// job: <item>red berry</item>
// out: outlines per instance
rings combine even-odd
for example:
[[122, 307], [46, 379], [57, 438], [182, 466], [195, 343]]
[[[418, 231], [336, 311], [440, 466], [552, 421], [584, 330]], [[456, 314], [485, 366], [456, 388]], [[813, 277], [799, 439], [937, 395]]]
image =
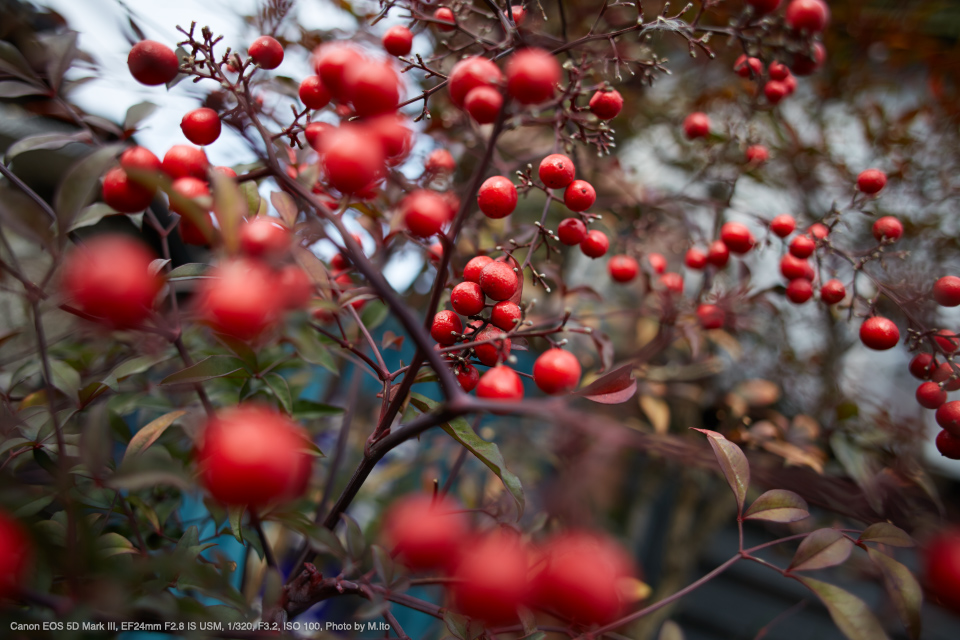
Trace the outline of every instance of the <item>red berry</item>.
[[940, 427], [947, 431], [954, 437], [960, 437], [960, 401], [955, 400], [943, 404], [937, 409], [936, 416], [936, 420]]
[[410, 53], [412, 46], [413, 34], [408, 28], [401, 25], [395, 25], [386, 31], [382, 39], [382, 43], [386, 51], [392, 55], [397, 56], [404, 56]]
[[772, 12], [778, 8], [782, 0], [747, 0], [747, 4], [753, 7], [754, 11], [758, 14], [764, 14]]
[[185, 114], [181, 122], [181, 129], [187, 139], [191, 142], [198, 145], [208, 145], [217, 140], [221, 132], [222, 125], [219, 117], [214, 109], [204, 108], [199, 108]]
[[485, 297], [478, 283], [468, 281], [460, 283], [454, 287], [451, 293], [451, 305], [458, 314], [465, 316], [471, 316], [479, 314], [483, 310], [485, 303]]
[[813, 45], [813, 58], [804, 53], [797, 53], [794, 57], [791, 67], [793, 73], [800, 76], [807, 76], [819, 70], [823, 65], [826, 59], [826, 50], [823, 44], [816, 41]]
[[520, 5], [514, 5], [510, 7], [510, 9], [512, 18], [515, 25], [520, 26], [523, 22], [525, 18], [526, 12], [524, 8]]
[[711, 264], [719, 269], [721, 269], [726, 266], [729, 260], [730, 251], [727, 246], [720, 240], [716, 240], [709, 245], [707, 256], [707, 261]]
[[932, 293], [934, 298], [939, 305], [946, 307], [955, 307], [960, 305], [960, 278], [953, 276], [944, 276], [937, 280], [933, 287]]
[[929, 353], [918, 353], [911, 361], [909, 365], [909, 371], [914, 377], [923, 380], [928, 380], [937, 368], [934, 356]]
[[576, 389], [581, 377], [581, 366], [577, 358], [571, 352], [556, 348], [551, 348], [539, 356], [533, 365], [533, 374], [534, 382], [540, 390], [550, 395], [557, 395], [567, 393]]
[[345, 81], [346, 71], [362, 62], [365, 58], [354, 46], [340, 42], [324, 44], [316, 50], [314, 57], [314, 67], [323, 84], [330, 93], [340, 101], [348, 100], [347, 87]]
[[155, 194], [155, 190], [137, 183], [129, 177], [122, 167], [116, 167], [109, 170], [104, 177], [102, 192], [104, 202], [116, 211], [123, 213], [140, 213], [150, 205]]
[[359, 62], [346, 69], [343, 76], [343, 84], [344, 90], [358, 116], [367, 117], [395, 111], [400, 101], [401, 81], [397, 73], [388, 61], [361, 59]]
[[127, 149], [122, 153], [119, 159], [120, 166], [126, 170], [135, 170], [157, 172], [161, 170], [161, 161], [157, 156], [147, 149], [139, 146], [135, 146]]
[[482, 212], [489, 218], [500, 219], [509, 215], [515, 210], [518, 200], [517, 189], [510, 180], [503, 176], [493, 176], [484, 181], [478, 192], [478, 205]]
[[960, 346], [960, 340], [955, 332], [944, 330], [940, 330], [934, 335], [934, 339], [941, 349], [948, 354], [954, 353]]
[[[205, 181], [192, 177], [185, 177], [174, 180], [171, 186], [171, 190], [177, 195], [195, 202], [203, 211], [209, 211], [210, 205], [210, 192], [207, 184]], [[193, 219], [189, 208], [177, 202], [175, 198], [171, 196], [170, 203], [170, 210], [183, 216], [183, 220]]]
[[699, 112], [695, 112], [688, 115], [684, 121], [683, 126], [686, 137], [690, 140], [701, 137], [708, 137], [710, 133], [710, 122], [709, 118], [705, 113]]
[[32, 536], [21, 524], [8, 513], [0, 511], [0, 598], [6, 598], [16, 595], [28, 574], [33, 554]]
[[438, 265], [441, 261], [443, 257], [443, 245], [439, 242], [434, 242], [428, 249], [428, 257], [431, 263]]
[[[488, 625], [502, 625], [517, 621], [517, 608], [528, 600], [530, 590], [528, 572], [529, 561], [525, 550], [513, 535], [496, 533], [469, 543], [470, 552], [464, 554], [452, 576], [453, 580], [450, 586], [456, 611], [471, 618], [484, 621]], [[499, 367], [484, 374], [477, 391], [479, 396], [485, 379], [499, 369], [503, 369], [519, 379], [512, 371], [503, 367]]]
[[558, 226], [557, 235], [561, 243], [568, 246], [572, 246], [580, 244], [587, 235], [587, 230], [585, 225], [579, 218], [566, 218], [560, 222]]
[[575, 180], [566, 187], [564, 194], [564, 201], [566, 206], [571, 210], [577, 212], [585, 211], [591, 207], [596, 200], [596, 194], [595, 190], [591, 184], [583, 180]]
[[879, 242], [885, 239], [896, 241], [902, 237], [904, 229], [902, 224], [896, 217], [890, 216], [884, 216], [875, 221], [872, 230], [875, 239]]
[[421, 189], [414, 192], [405, 197], [401, 204], [401, 209], [405, 226], [413, 235], [426, 238], [440, 232], [443, 225], [450, 220], [450, 211], [447, 202], [436, 192]]
[[809, 300], [813, 294], [813, 289], [811, 281], [804, 278], [797, 278], [789, 282], [786, 291], [786, 295], [790, 301], [796, 304], [801, 304]]
[[730, 251], [737, 254], [744, 254], [750, 251], [753, 247], [755, 243], [754, 237], [750, 231], [745, 225], [735, 222], [726, 222], [721, 229], [720, 238]]
[[480, 379], [479, 371], [472, 365], [466, 364], [459, 367], [456, 372], [456, 375], [458, 382], [463, 390], [468, 393], [475, 389]]
[[492, 261], [482, 269], [479, 283], [484, 293], [495, 301], [509, 300], [516, 292], [520, 283], [519, 276], [511, 265], [503, 261]]
[[781, 81], [786, 80], [791, 75], [788, 67], [778, 61], [772, 61], [769, 67], [769, 74], [771, 79]]
[[456, 169], [456, 164], [454, 159], [450, 152], [445, 149], [435, 149], [428, 157], [425, 163], [425, 171], [430, 174], [451, 173]]
[[768, 102], [775, 105], [782, 101], [790, 92], [788, 85], [781, 81], [771, 80], [764, 85], [764, 94]]
[[469, 524], [459, 505], [447, 498], [436, 499], [426, 495], [416, 495], [403, 498], [392, 505], [385, 515], [383, 529], [388, 548], [393, 550], [405, 565], [414, 571], [423, 571], [435, 569], [451, 569], [456, 565], [469, 532]]
[[822, 285], [821, 290], [821, 300], [828, 305], [832, 305], [838, 303], [844, 299], [846, 295], [846, 290], [843, 284], [838, 279], [831, 279]]
[[785, 17], [787, 25], [796, 30], [801, 30], [813, 33], [818, 33], [824, 30], [830, 20], [830, 10], [822, 0], [791, 0], [786, 10]]
[[270, 70], [278, 67], [284, 59], [284, 51], [282, 46], [275, 38], [268, 36], [260, 36], [252, 43], [248, 49], [248, 53], [253, 61], [262, 68]]
[[685, 263], [688, 268], [696, 270], [702, 270], [707, 266], [708, 262], [706, 253], [699, 249], [695, 248], [691, 248], [686, 252], [685, 259]]
[[465, 267], [463, 273], [464, 280], [479, 284], [482, 271], [484, 267], [493, 262], [493, 259], [487, 256], [476, 256], [469, 261]]
[[592, 113], [602, 120], [609, 120], [614, 118], [621, 112], [624, 102], [622, 95], [617, 90], [599, 90], [594, 93], [589, 102], [589, 107]]
[[324, 122], [313, 122], [305, 126], [304, 135], [308, 143], [314, 150], [319, 151], [322, 147], [322, 138], [324, 133], [334, 130], [333, 126]]
[[757, 57], [748, 57], [742, 53], [735, 62], [734, 69], [738, 75], [744, 78], [757, 77], [763, 75], [763, 63]]
[[609, 247], [609, 240], [605, 234], [598, 230], [590, 230], [580, 244], [581, 251], [587, 256], [595, 259], [605, 255]]
[[433, 18], [447, 24], [436, 24], [439, 31], [453, 31], [455, 28], [456, 19], [452, 9], [445, 7], [440, 7], [434, 11]]
[[305, 491], [311, 475], [312, 458], [308, 451], [309, 436], [300, 426], [287, 417], [269, 408], [248, 404], [222, 411], [207, 422], [198, 452], [198, 464], [203, 484], [214, 499], [225, 504], [259, 506], [278, 501], [285, 501], [298, 497]]
[[462, 333], [463, 327], [461, 320], [454, 311], [446, 310], [436, 313], [431, 326], [431, 335], [439, 344], [447, 346], [455, 344], [458, 339], [458, 335]]
[[937, 409], [947, 401], [947, 393], [936, 382], [924, 382], [916, 389], [916, 399], [919, 404], [925, 408], [930, 409]]
[[522, 318], [522, 312], [519, 306], [515, 303], [507, 300], [496, 303], [492, 309], [490, 319], [491, 324], [505, 331], [511, 331], [517, 328]]
[[679, 295], [682, 295], [684, 287], [684, 280], [680, 274], [672, 272], [666, 272], [660, 278], [660, 283], [668, 293]]
[[900, 332], [895, 323], [884, 317], [876, 316], [867, 319], [861, 326], [859, 333], [862, 343], [870, 349], [879, 350], [887, 350], [893, 348], [898, 343], [900, 336]]
[[207, 171], [209, 167], [209, 162], [203, 149], [186, 145], [174, 145], [168, 150], [163, 159], [161, 169], [173, 180], [184, 177], [191, 177], [203, 180], [207, 180]]
[[885, 187], [887, 180], [886, 174], [878, 169], [868, 169], [859, 174], [857, 181], [857, 188], [862, 192], [869, 195], [873, 195], [879, 192]]
[[275, 324], [284, 302], [281, 291], [277, 287], [276, 279], [269, 269], [258, 262], [238, 259], [223, 263], [212, 271], [210, 278], [202, 280], [198, 290], [198, 305], [200, 318], [216, 331], [245, 340], [253, 339]]
[[930, 378], [933, 382], [942, 383], [945, 390], [949, 392], [952, 391], [960, 390], [960, 377], [955, 377], [956, 373], [952, 365], [948, 362], [944, 362], [934, 368]]
[[469, 337], [469, 341], [473, 342], [490, 341], [483, 344], [477, 345], [473, 348], [478, 360], [485, 365], [490, 366], [496, 365], [500, 362], [505, 360], [509, 357], [512, 346], [511, 341], [502, 330], [493, 326], [488, 326], [474, 337]]
[[91, 238], [69, 253], [63, 267], [62, 289], [80, 310], [110, 327], [123, 329], [137, 326], [150, 316], [156, 297], [163, 285], [162, 279], [151, 272], [150, 266], [155, 257], [144, 245], [128, 237], [120, 235], [104, 235]]
[[240, 248], [246, 255], [256, 258], [270, 257], [275, 258], [283, 256], [289, 249], [291, 244], [290, 232], [275, 219], [267, 217], [257, 217], [242, 225], [240, 231]]
[[639, 263], [632, 257], [625, 255], [618, 255], [611, 257], [608, 266], [608, 270], [610, 275], [613, 280], [619, 283], [628, 283], [635, 279], [639, 272]]
[[329, 92], [323, 84], [319, 76], [315, 75], [305, 78], [300, 85], [298, 94], [301, 101], [308, 109], [321, 109], [330, 102], [331, 96]]
[[659, 274], [663, 274], [667, 267], [667, 260], [661, 253], [649, 253], [647, 256], [647, 261], [654, 273]]
[[512, 369], [503, 365], [497, 365], [482, 375], [476, 388], [477, 396], [482, 398], [499, 401], [516, 402], [522, 400], [524, 393], [523, 384], [519, 375]]
[[790, 214], [782, 214], [775, 217], [770, 224], [771, 231], [780, 238], [784, 238], [790, 235], [796, 228], [796, 221]]
[[155, 41], [143, 40], [134, 45], [129, 52], [127, 62], [131, 75], [142, 84], [150, 86], [165, 84], [173, 80], [179, 74], [179, 61], [174, 51], [168, 47]]
[[224, 166], [214, 166], [213, 171], [225, 176], [236, 179], [238, 176], [236, 172], [232, 168]]
[[385, 170], [385, 160], [381, 145], [371, 144], [369, 132], [361, 126], [347, 124], [325, 132], [322, 137], [320, 151], [321, 165], [328, 183], [342, 193], [354, 193], [361, 192], [381, 177]]
[[503, 76], [494, 62], [488, 59], [476, 56], [463, 59], [454, 66], [448, 78], [448, 86], [451, 100], [455, 106], [462, 107], [468, 94], [475, 88], [483, 86], [495, 87], [502, 82]]
[[815, 276], [814, 270], [808, 261], [797, 257], [791, 254], [787, 254], [781, 259], [780, 268], [782, 275], [789, 280], [801, 278], [807, 279], [812, 281]]
[[286, 265], [280, 271], [277, 278], [277, 285], [282, 295], [284, 308], [289, 310], [305, 308], [314, 294], [315, 288], [313, 283], [305, 271], [296, 265]]
[[827, 237], [829, 233], [829, 228], [821, 223], [815, 223], [808, 228], [807, 233], [817, 240], [821, 240]]
[[801, 235], [796, 237], [789, 243], [789, 250], [790, 254], [798, 258], [807, 258], [814, 253], [816, 246], [816, 242], [809, 236]]
[[506, 64], [505, 71], [508, 93], [523, 105], [539, 104], [553, 97], [556, 86], [561, 80], [561, 67], [555, 56], [546, 50], [535, 48], [527, 48], [514, 53]]
[[538, 175], [545, 186], [551, 189], [565, 188], [573, 182], [575, 177], [575, 168], [574, 164], [570, 158], [562, 154], [551, 154], [543, 159], [539, 166]]
[[[960, 460], [960, 438], [954, 436], [943, 429], [937, 436], [935, 441], [937, 449], [944, 457], [954, 460]], [[960, 609], [960, 598], [957, 598], [958, 602], [954, 607]], [[955, 590], [960, 587], [959, 585]]]
[[753, 145], [746, 149], [746, 156], [748, 163], [755, 165], [761, 164], [769, 160], [769, 151], [764, 145]]
[[702, 304], [697, 307], [696, 313], [702, 328], [709, 330], [722, 328], [725, 320], [725, 314], [723, 310], [716, 305], [710, 304]]
[[368, 135], [379, 142], [384, 156], [387, 160], [387, 164], [394, 166], [402, 162], [408, 154], [412, 146], [413, 138], [413, 132], [407, 127], [407, 120], [404, 116], [394, 113], [386, 113], [364, 121], [364, 127]]
[[489, 86], [480, 86], [471, 90], [464, 99], [464, 108], [478, 124], [489, 124], [495, 122], [501, 110], [503, 102], [503, 98], [500, 92], [496, 88]]

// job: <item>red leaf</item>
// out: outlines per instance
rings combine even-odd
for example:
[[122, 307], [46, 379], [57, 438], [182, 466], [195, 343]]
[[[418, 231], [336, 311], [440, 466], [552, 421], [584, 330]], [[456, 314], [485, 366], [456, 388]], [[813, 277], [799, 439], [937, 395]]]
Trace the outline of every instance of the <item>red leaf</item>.
[[607, 404], [618, 404], [627, 401], [636, 393], [637, 383], [633, 376], [633, 364], [623, 366], [599, 378], [589, 385], [571, 395], [581, 396], [598, 403]]

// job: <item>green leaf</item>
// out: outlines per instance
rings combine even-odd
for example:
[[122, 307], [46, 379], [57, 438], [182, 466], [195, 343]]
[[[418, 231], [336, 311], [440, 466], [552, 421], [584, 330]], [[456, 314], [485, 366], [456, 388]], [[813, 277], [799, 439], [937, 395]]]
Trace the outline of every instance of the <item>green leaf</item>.
[[46, 69], [49, 83], [55, 92], [59, 91], [63, 76], [70, 67], [77, 54], [77, 46], [78, 32], [70, 30], [69, 30], [42, 38], [42, 44], [47, 56]]
[[241, 506], [233, 506], [228, 508], [227, 512], [228, 516], [228, 521], [230, 525], [231, 531], [239, 543], [243, 544], [245, 543], [242, 532], [242, 519], [245, 507]]
[[[515, 500], [518, 510], [518, 518], [522, 516], [525, 506], [525, 499], [521, 483], [518, 477], [508, 470], [499, 449], [495, 443], [488, 442], [479, 437], [464, 418], [456, 418], [441, 427], [449, 434], [472, 453], [497, 475]], [[424, 413], [436, 408], [439, 404], [417, 393], [410, 393], [411, 403]]]
[[239, 187], [245, 198], [247, 205], [247, 217], [252, 218], [257, 216], [261, 205], [261, 199], [256, 181], [248, 180], [240, 183]]
[[324, 346], [309, 332], [301, 332], [294, 340], [299, 357], [310, 364], [318, 365], [323, 367], [332, 373], [339, 374], [336, 364], [328, 349]]
[[836, 529], [826, 528], [814, 531], [802, 541], [797, 550], [788, 571], [799, 571], [820, 569], [841, 564], [847, 560], [853, 548], [853, 542]]
[[193, 365], [168, 376], [161, 381], [160, 385], [183, 384], [194, 384], [217, 378], [228, 376], [243, 369], [241, 360], [232, 356], [210, 356]]
[[883, 544], [896, 547], [914, 547], [915, 543], [909, 535], [901, 529], [889, 523], [884, 522], [880, 522], [868, 526], [861, 534], [859, 538], [859, 542], [871, 542]]
[[115, 160], [123, 145], [113, 144], [98, 149], [73, 165], [66, 173], [55, 194], [53, 204], [58, 217], [59, 229], [63, 231], [70, 228], [82, 209], [88, 205], [100, 188], [100, 178]]
[[316, 527], [308, 536], [312, 547], [319, 553], [326, 553], [342, 560], [347, 558], [348, 555], [339, 538], [331, 531], [324, 527]]
[[103, 557], [110, 557], [121, 554], [135, 554], [139, 552], [128, 539], [115, 532], [109, 532], [97, 538], [95, 545], [98, 554]]
[[280, 218], [287, 227], [293, 227], [298, 216], [298, 209], [295, 201], [287, 192], [272, 192], [270, 195], [271, 202], [278, 213]]
[[0, 40], [0, 70], [28, 81], [34, 81], [37, 79], [35, 74], [27, 61], [16, 47], [4, 40]]
[[743, 451], [735, 444], [726, 439], [723, 435], [711, 430], [701, 429], [693, 429], [708, 436], [708, 440], [724, 475], [737, 500], [738, 512], [742, 513], [750, 479], [750, 471], [749, 464]]
[[346, 522], [346, 535], [347, 549], [350, 558], [360, 562], [363, 558], [366, 548], [366, 541], [358, 523], [353, 518], [346, 514], [341, 514], [341, 518]]
[[809, 508], [804, 499], [796, 493], [786, 490], [775, 489], [765, 492], [754, 501], [744, 514], [744, 520], [759, 520], [784, 523], [795, 522], [809, 517]]
[[107, 377], [103, 379], [102, 383], [117, 392], [119, 382], [133, 375], [146, 371], [155, 365], [168, 359], [169, 355], [161, 355], [159, 356], [152, 355], [148, 356], [138, 356], [125, 361], [116, 367]]
[[0, 82], [0, 98], [15, 98], [34, 95], [46, 95], [50, 93], [47, 88], [31, 83], [10, 80], [8, 81]]
[[166, 414], [152, 421], [133, 435], [127, 447], [123, 457], [123, 461], [139, 454], [151, 446], [164, 432], [169, 427], [178, 419], [187, 413], [185, 410], [178, 410]]
[[299, 399], [294, 402], [292, 414], [295, 418], [302, 420], [309, 420], [334, 415], [342, 414], [344, 410], [343, 408], [304, 399]]
[[251, 371], [258, 371], [258, 365], [257, 356], [253, 349], [246, 343], [234, 337], [225, 334], [215, 333], [215, 336], [218, 341], [232, 351], [237, 357], [241, 359], [246, 366]]
[[63, 361], [51, 359], [49, 362], [52, 379], [52, 384], [72, 399], [76, 399], [79, 393], [81, 381], [80, 374], [72, 367]]
[[53, 502], [55, 496], [51, 494], [49, 495], [42, 495], [24, 504], [13, 511], [13, 517], [20, 519], [28, 518], [35, 515]]
[[238, 187], [234, 179], [218, 171], [212, 171], [210, 175], [214, 201], [213, 210], [219, 224], [220, 232], [224, 245], [230, 253], [234, 253], [239, 247], [239, 235], [240, 225], [247, 212], [246, 199]]
[[372, 554], [374, 567], [377, 574], [385, 585], [391, 585], [393, 581], [394, 577], [395, 566], [392, 558], [389, 552], [379, 545], [371, 545]]
[[168, 281], [175, 281], [196, 279], [203, 277], [209, 268], [209, 265], [201, 263], [187, 263], [175, 268], [168, 273], [167, 277]]
[[80, 133], [69, 134], [57, 133], [48, 133], [35, 135], [22, 138], [8, 148], [6, 155], [7, 164], [18, 155], [28, 151], [41, 150], [54, 150], [59, 149], [71, 143], [81, 142], [85, 142], [89, 141], [89, 135], [84, 132]]
[[867, 553], [871, 560], [878, 566], [883, 576], [885, 586], [911, 639], [916, 640], [920, 638], [922, 626], [921, 611], [923, 598], [921, 586], [911, 572], [902, 564], [885, 554], [873, 548], [868, 548]]
[[268, 373], [263, 378], [264, 382], [271, 390], [282, 406], [285, 412], [291, 414], [293, 406], [293, 401], [290, 389], [286, 380], [280, 375], [276, 373]]
[[104, 203], [99, 202], [88, 206], [81, 210], [81, 211], [68, 230], [72, 231], [77, 229], [96, 225], [102, 218], [121, 214]]
[[883, 628], [869, 608], [863, 601], [845, 590], [831, 584], [805, 577], [796, 577], [800, 582], [806, 586], [818, 596], [827, 608], [833, 621], [844, 635], [850, 640], [890, 640]]
[[361, 320], [368, 330], [373, 330], [384, 322], [389, 316], [389, 309], [386, 304], [379, 300], [373, 300], [364, 306], [361, 316]]
[[130, 131], [136, 129], [140, 123], [154, 113], [158, 107], [157, 105], [148, 101], [144, 101], [136, 104], [129, 107], [126, 113], [122, 128], [126, 131]]

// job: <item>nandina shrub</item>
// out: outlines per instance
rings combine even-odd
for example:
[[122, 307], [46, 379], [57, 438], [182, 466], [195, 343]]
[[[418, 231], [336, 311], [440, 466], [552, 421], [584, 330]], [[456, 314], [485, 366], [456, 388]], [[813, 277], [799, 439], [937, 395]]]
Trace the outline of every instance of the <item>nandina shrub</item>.
[[[0, 196], [0, 401], [0, 608], [12, 622], [157, 620], [173, 626], [142, 628], [181, 634], [215, 622], [224, 633], [300, 636], [321, 618], [405, 637], [649, 637], [655, 614], [742, 561], [754, 563], [806, 587], [850, 639], [883, 638], [898, 621], [918, 638], [923, 590], [940, 606], [957, 608], [956, 534], [938, 532], [937, 510], [956, 519], [923, 452], [936, 450], [954, 471], [960, 451], [956, 318], [942, 311], [960, 303], [957, 248], [943, 241], [958, 213], [956, 99], [947, 56], [862, 40], [877, 30], [831, 27], [831, 19], [870, 21], [850, 3], [815, 0], [667, 3], [384, 2], [373, 16], [346, 2], [331, 10], [354, 14], [356, 31], [309, 27], [289, 0], [269, 0], [235, 41], [217, 35], [225, 25], [181, 25], [179, 42], [144, 40], [134, 12], [127, 82], [138, 98], [121, 124], [88, 114], [70, 100], [95, 62], [95, 36], [63, 30], [0, 43], [0, 99], [74, 124], [21, 139], [6, 150]], [[699, 580], [693, 573], [706, 539], [725, 522], [738, 541], [728, 558]], [[882, 582], [892, 605], [880, 617], [835, 579]], [[31, 153], [71, 159], [64, 175], [31, 181]], [[141, 145], [155, 109], [169, 115], [161, 148]], [[900, 561], [917, 540], [924, 554], [920, 581]], [[780, 615], [728, 635], [760, 638]], [[897, 19], [896, 43], [915, 42], [911, 20]], [[928, 84], [917, 85], [907, 63], [926, 65]]]

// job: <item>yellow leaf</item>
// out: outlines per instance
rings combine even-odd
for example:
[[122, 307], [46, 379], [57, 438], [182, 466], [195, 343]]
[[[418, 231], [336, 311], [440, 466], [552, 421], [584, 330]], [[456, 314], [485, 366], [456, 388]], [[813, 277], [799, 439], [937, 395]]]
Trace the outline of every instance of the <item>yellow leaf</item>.
[[670, 421], [670, 411], [667, 403], [663, 399], [648, 395], [642, 395], [639, 399], [640, 406], [648, 418], [656, 433], [661, 434], [667, 433]]

